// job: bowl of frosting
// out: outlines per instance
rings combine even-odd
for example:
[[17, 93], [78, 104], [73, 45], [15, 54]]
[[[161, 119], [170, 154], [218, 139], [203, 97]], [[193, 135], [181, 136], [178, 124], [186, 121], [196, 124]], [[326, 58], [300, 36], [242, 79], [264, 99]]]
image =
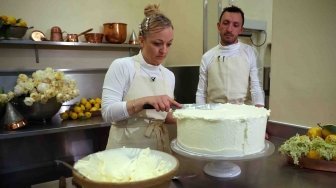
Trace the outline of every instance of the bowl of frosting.
[[147, 149], [133, 148], [119, 148], [115, 149], [111, 149], [91, 154], [79, 160], [74, 164], [73, 179], [76, 183], [86, 188], [123, 188], [125, 187], [130, 188], [169, 187], [170, 182], [172, 177], [175, 176], [179, 167], [179, 162], [173, 155], [163, 152], [146, 148]]

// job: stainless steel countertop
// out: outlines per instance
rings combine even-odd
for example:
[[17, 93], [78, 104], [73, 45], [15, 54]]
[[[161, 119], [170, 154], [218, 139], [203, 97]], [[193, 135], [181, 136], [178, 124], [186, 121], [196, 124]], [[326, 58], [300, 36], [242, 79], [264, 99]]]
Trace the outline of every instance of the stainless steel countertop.
[[239, 176], [232, 178], [220, 178], [212, 177], [204, 173], [203, 170], [204, 165], [210, 161], [203, 161], [184, 157], [180, 155], [176, 155], [180, 162], [180, 170], [179, 174], [189, 174], [196, 173], [197, 177], [182, 179], [178, 181], [174, 181], [170, 184], [170, 188], [178, 188], [182, 187], [189, 188], [202, 188], [207, 187], [211, 188], [228, 187], [254, 187], [258, 188], [267, 187], [278, 187], [295, 188], [299, 187], [312, 188], [316, 188], [321, 187], [325, 188], [330, 187], [335, 187], [335, 183], [336, 173], [312, 170], [300, 168], [293, 165], [288, 164], [284, 156], [278, 153], [278, 147], [282, 144], [285, 139], [275, 137], [271, 137], [270, 140], [275, 145], [276, 149], [272, 155], [268, 157], [256, 159], [248, 161], [231, 161], [240, 166], [241, 170], [241, 174]]
[[[336, 173], [306, 169], [295, 166], [287, 163], [286, 158], [279, 153], [278, 150], [279, 146], [287, 139], [297, 133], [305, 135], [306, 129], [305, 127], [296, 126], [269, 121], [267, 129], [270, 136], [269, 141], [273, 143], [275, 147], [275, 150], [273, 154], [267, 157], [241, 161], [230, 161], [236, 164], [241, 168], [241, 173], [239, 176], [232, 178], [218, 178], [207, 175], [203, 171], [204, 166], [210, 161], [196, 159], [185, 157], [176, 153], [173, 154], [179, 159], [180, 165], [179, 171], [177, 175], [183, 175], [194, 174], [198, 175], [195, 177], [176, 180], [171, 181], [169, 188], [202, 188], [206, 187], [210, 188], [229, 187], [254, 187], [258, 188], [267, 187], [278, 187], [295, 188], [299, 187], [312, 188], [324, 187], [322, 188], [335, 187], [335, 183]], [[50, 183], [51, 182], [40, 185], [47, 188]]]
[[273, 143], [275, 147], [274, 153], [270, 156], [251, 160], [237, 161], [231, 161], [238, 165], [241, 169], [241, 173], [239, 176], [232, 178], [218, 178], [207, 175], [203, 171], [204, 167], [209, 161], [200, 160], [184, 157], [178, 154], [174, 154], [180, 161], [179, 175], [196, 173], [198, 175], [193, 178], [188, 178], [177, 181], [172, 181], [169, 188], [202, 188], [206, 187], [210, 188], [229, 187], [254, 187], [258, 188], [269, 187], [275, 188], [278, 187], [295, 188], [299, 187], [312, 188], [322, 188], [335, 187], [335, 183], [336, 173], [301, 168], [288, 163], [285, 157], [278, 152], [278, 149], [283, 142], [297, 133], [302, 134], [306, 134], [307, 127], [296, 125], [285, 124], [280, 122], [269, 121], [267, 127], [267, 132], [269, 133], [270, 137], [269, 141]]
[[28, 125], [20, 129], [12, 131], [8, 131], [3, 129], [0, 130], [0, 140], [7, 139], [15, 138], [32, 136], [49, 134], [54, 133], [64, 132], [87, 129], [103, 127], [107, 127], [111, 125], [110, 123], [105, 123], [101, 116], [93, 117], [89, 118], [91, 119], [81, 120], [70, 120], [62, 121], [58, 115], [55, 115], [51, 120], [51, 121], [44, 122], [40, 121], [29, 121]]

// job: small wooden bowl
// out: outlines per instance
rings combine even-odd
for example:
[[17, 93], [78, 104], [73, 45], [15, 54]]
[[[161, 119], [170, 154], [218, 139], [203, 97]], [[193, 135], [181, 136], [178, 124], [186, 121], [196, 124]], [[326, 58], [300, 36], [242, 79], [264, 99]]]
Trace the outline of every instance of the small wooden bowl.
[[[312, 159], [305, 157], [301, 157], [299, 160], [299, 165], [301, 168], [305, 168], [310, 169], [323, 171], [336, 172], [336, 161], [320, 160], [316, 159]], [[288, 161], [288, 163], [293, 164], [293, 160], [291, 157], [287, 157]]]

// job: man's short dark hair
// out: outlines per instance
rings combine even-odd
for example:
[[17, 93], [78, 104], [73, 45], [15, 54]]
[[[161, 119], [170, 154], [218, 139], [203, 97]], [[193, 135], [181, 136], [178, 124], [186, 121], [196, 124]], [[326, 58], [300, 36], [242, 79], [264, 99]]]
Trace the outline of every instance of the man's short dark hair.
[[221, 19], [224, 13], [227, 12], [240, 13], [242, 17], [242, 27], [244, 24], [244, 13], [239, 7], [233, 6], [229, 6], [231, 7], [225, 7], [222, 12], [219, 18], [219, 22], [221, 22]]

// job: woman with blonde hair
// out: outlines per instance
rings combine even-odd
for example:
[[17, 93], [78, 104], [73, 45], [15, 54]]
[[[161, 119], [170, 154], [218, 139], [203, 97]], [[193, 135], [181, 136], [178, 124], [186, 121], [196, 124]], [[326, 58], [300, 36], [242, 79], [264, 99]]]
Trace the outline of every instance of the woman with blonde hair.
[[[106, 74], [103, 87], [102, 100], [102, 115], [105, 121], [113, 123], [112, 124], [106, 149], [122, 147], [150, 148], [168, 152], [170, 152], [167, 124], [176, 123], [170, 111], [171, 106], [182, 107], [179, 103], [174, 100], [175, 75], [169, 70], [161, 65], [165, 59], [173, 42], [173, 26], [169, 18], [160, 12], [158, 5], [149, 5], [144, 9], [145, 17], [139, 27], [139, 39], [141, 50], [137, 55], [130, 57], [120, 58], [113, 61]], [[144, 109], [144, 105], [151, 105], [156, 109]]]

